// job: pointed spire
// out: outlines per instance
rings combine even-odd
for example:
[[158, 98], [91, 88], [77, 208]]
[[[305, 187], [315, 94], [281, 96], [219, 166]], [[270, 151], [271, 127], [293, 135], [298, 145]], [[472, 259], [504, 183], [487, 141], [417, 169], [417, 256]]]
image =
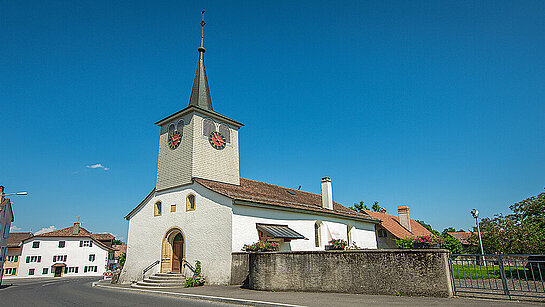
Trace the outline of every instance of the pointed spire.
[[204, 36], [204, 25], [206, 24], [204, 20], [204, 14], [205, 10], [203, 8], [202, 15], [202, 20], [200, 24], [202, 28], [201, 33], [201, 43], [198, 49], [199, 55], [197, 68], [192, 89], [189, 102], [189, 106], [197, 106], [207, 110], [213, 111], [212, 105], [204, 63], [204, 57], [205, 49], [203, 44]]

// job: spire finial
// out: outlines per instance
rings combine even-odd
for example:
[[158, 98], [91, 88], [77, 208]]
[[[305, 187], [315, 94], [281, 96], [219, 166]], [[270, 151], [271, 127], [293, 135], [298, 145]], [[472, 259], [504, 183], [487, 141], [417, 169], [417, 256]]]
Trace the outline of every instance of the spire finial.
[[202, 13], [202, 19], [200, 23], [201, 27], [202, 27], [201, 32], [201, 43], [199, 49], [198, 47], [199, 52], [205, 52], [204, 45], [203, 47], [204, 33], [204, 27], [206, 23], [205, 24], [204, 17], [205, 9], [203, 9], [201, 13]]

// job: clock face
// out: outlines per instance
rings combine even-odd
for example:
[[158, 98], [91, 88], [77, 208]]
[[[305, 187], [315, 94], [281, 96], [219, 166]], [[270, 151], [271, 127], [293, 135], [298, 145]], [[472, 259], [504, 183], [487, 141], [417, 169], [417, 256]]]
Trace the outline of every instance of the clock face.
[[181, 136], [179, 132], [175, 131], [168, 139], [168, 146], [173, 150], [177, 148], [180, 145], [181, 141]]
[[226, 144], [225, 137], [223, 137], [223, 135], [216, 131], [214, 131], [209, 134], [209, 138], [208, 139], [212, 147], [218, 150], [221, 150], [225, 148]]

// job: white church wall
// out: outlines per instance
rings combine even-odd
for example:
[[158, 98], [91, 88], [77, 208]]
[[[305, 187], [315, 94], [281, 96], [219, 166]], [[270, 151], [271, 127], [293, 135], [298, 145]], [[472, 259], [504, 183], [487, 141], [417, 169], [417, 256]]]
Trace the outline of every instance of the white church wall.
[[[209, 284], [228, 284], [230, 280], [231, 260], [231, 200], [208, 190], [197, 184], [192, 184], [187, 186], [173, 189], [162, 193], [157, 193], [134, 215], [129, 219], [129, 229], [127, 247], [127, 259], [120, 277], [120, 283], [128, 283], [142, 279], [142, 270], [155, 261], [161, 259], [161, 253], [162, 241], [168, 230], [174, 227], [180, 228], [184, 236], [185, 252], [184, 256], [193, 266], [198, 259], [202, 264], [202, 272]], [[186, 211], [186, 196], [191, 192], [196, 196], [195, 211]], [[158, 201], [162, 201], [162, 216], [154, 216], [154, 204]], [[154, 267], [146, 276], [160, 271], [160, 264]], [[170, 212], [170, 204], [176, 204], [176, 212]]]
[[[108, 261], [108, 250], [93, 241], [92, 246], [80, 247], [80, 241], [92, 240], [88, 238], [77, 238], [61, 237], [57, 238], [35, 237], [23, 243], [17, 275], [12, 278], [23, 278], [50, 277], [54, 276], [54, 270], [50, 267], [56, 263], [65, 263], [67, 267], [78, 267], [78, 273], [72, 272], [62, 273], [62, 277], [79, 276], [102, 276], [106, 270]], [[41, 262], [26, 262], [27, 256], [41, 256]], [[97, 272], [84, 272], [84, 266], [97, 266]], [[53, 256], [59, 256], [66, 255], [66, 261], [59, 261], [53, 262]], [[59, 249], [59, 241], [65, 241], [65, 247]], [[39, 241], [39, 248], [33, 248], [33, 242]], [[89, 255], [95, 254], [95, 260], [90, 262]], [[34, 269], [34, 275], [29, 275], [29, 269]], [[47, 268], [47, 273], [43, 274], [43, 268]]]
[[[351, 231], [351, 241], [361, 248], [376, 249], [377, 247], [374, 224], [352, 220], [314, 214], [307, 214], [240, 205], [233, 205], [233, 235], [232, 252], [239, 252], [245, 244], [250, 244], [259, 241], [258, 233], [256, 229], [256, 223], [275, 224], [287, 225], [292, 229], [305, 236], [308, 240], [298, 239], [285, 244], [281, 245], [281, 250], [303, 251], [306, 250], [324, 250], [324, 246], [332, 239], [341, 239], [348, 240], [347, 233], [347, 225], [354, 226]], [[315, 246], [315, 226], [316, 221], [321, 221], [320, 234], [320, 247]]]

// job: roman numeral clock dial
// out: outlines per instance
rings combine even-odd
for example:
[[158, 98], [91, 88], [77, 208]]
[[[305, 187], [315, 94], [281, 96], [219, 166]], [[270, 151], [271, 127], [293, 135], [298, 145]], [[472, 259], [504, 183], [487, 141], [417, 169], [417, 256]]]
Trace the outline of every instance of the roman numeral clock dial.
[[226, 144], [225, 137], [223, 137], [223, 135], [216, 131], [214, 131], [210, 133], [208, 140], [212, 147], [218, 150], [221, 150], [225, 148]]

